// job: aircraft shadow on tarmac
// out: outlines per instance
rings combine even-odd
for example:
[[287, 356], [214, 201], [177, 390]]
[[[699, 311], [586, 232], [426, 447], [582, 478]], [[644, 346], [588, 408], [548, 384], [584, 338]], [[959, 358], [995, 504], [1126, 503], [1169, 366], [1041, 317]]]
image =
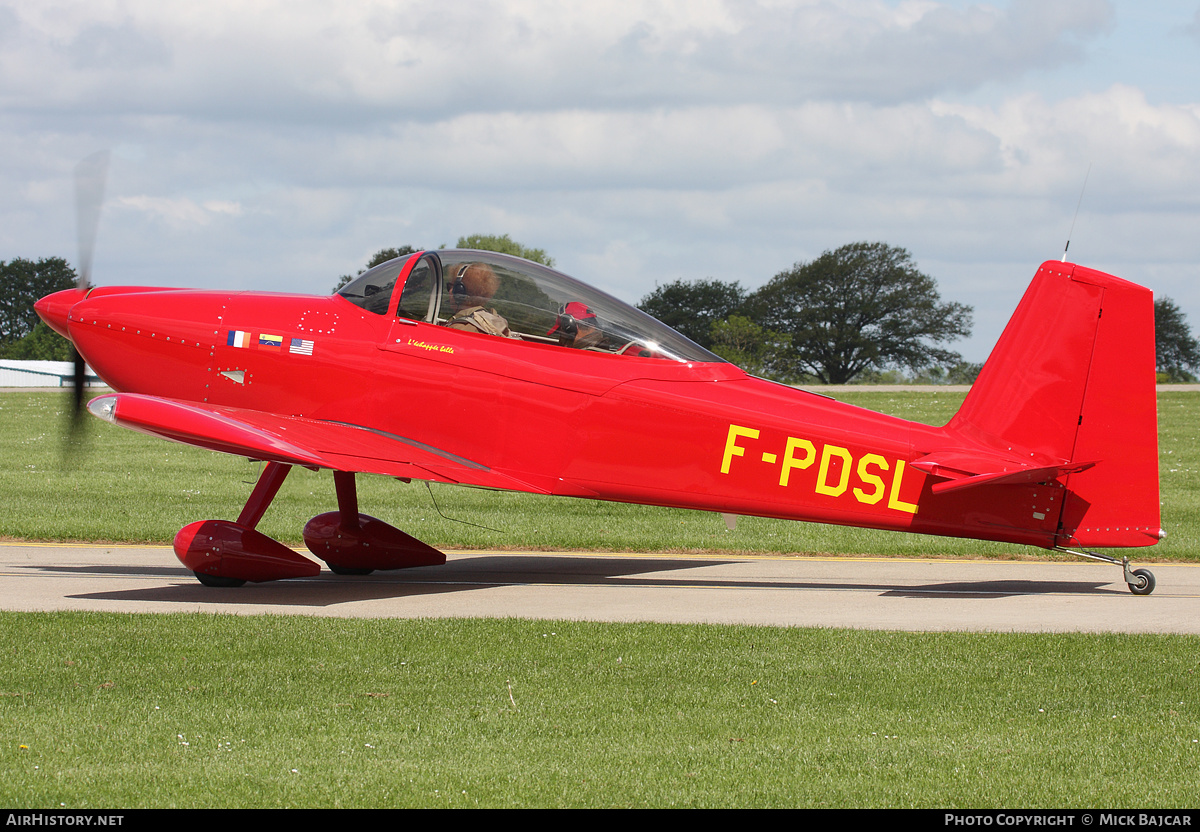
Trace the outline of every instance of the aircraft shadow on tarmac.
[[[642, 586], [696, 585], [697, 581], [628, 580], [629, 576], [718, 565], [736, 561], [633, 558], [570, 557], [535, 555], [490, 555], [477, 557], [455, 558], [440, 566], [376, 572], [365, 576], [339, 576], [326, 572], [315, 578], [267, 582], [226, 589], [204, 587], [195, 582], [191, 572], [181, 567], [69, 566], [29, 567], [50, 574], [126, 576], [132, 578], [160, 578], [173, 582], [166, 586], [75, 594], [70, 597], [80, 599], [167, 602], [295, 606], [330, 606], [353, 602], [449, 593], [515, 585], [539, 584], [569, 586], [591, 585]], [[713, 585], [740, 585], [744, 582], [713, 581]]]
[[1061, 594], [1124, 595], [1122, 588], [1103, 581], [990, 580], [949, 582], [902, 586], [885, 582], [768, 580], [754, 577], [718, 577], [699, 574], [669, 579], [663, 574], [738, 563], [737, 559], [724, 560], [669, 558], [575, 557], [556, 555], [487, 555], [455, 558], [441, 566], [416, 568], [361, 576], [338, 576], [326, 573], [316, 578], [269, 582], [228, 589], [207, 588], [194, 583], [190, 572], [180, 567], [88, 566], [29, 567], [45, 573], [163, 579], [167, 585], [123, 590], [109, 590], [71, 595], [78, 599], [228, 604], [322, 607], [354, 602], [441, 594], [518, 585], [645, 587], [714, 589], [877, 592], [882, 597], [915, 598], [995, 599], [1016, 596]]
[[1102, 581], [1041, 581], [1019, 580], [993, 580], [989, 581], [943, 583], [890, 589], [881, 593], [885, 597], [918, 597], [951, 596], [961, 599], [968, 598], [988, 599], [1027, 595], [1062, 594], [1129, 594], [1113, 588], [1110, 583]]

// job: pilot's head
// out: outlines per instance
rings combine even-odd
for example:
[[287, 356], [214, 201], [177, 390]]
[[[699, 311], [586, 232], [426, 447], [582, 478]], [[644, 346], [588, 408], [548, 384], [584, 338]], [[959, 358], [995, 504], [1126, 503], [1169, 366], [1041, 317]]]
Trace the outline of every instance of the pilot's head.
[[475, 262], [462, 265], [458, 270], [450, 286], [450, 293], [457, 310], [475, 306], [484, 305], [493, 298], [499, 287], [499, 278], [488, 264]]

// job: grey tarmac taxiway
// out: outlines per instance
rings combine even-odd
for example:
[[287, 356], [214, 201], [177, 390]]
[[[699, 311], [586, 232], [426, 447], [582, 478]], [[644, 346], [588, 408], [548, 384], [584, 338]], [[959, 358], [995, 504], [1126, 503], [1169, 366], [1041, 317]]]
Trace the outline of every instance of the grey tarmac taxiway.
[[1142, 564], [1156, 573], [1157, 589], [1149, 596], [1133, 596], [1126, 587], [1120, 567], [1090, 562], [841, 558], [556, 552], [450, 552], [446, 565], [347, 577], [324, 572], [318, 577], [217, 589], [202, 587], [165, 546], [0, 543], [0, 609], [23, 611], [78, 610], [151, 613], [192, 612], [363, 617], [506, 617], [607, 621], [643, 621], [935, 631], [1200, 633], [1200, 564]]

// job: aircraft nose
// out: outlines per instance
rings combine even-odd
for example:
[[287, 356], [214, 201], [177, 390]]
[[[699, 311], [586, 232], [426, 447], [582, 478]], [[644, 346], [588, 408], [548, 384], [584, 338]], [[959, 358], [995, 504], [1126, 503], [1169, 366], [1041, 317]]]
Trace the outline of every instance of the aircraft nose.
[[83, 299], [86, 293], [76, 287], [47, 295], [36, 302], [34, 307], [39, 316], [55, 331], [59, 334], [70, 339], [67, 328], [68, 316], [71, 308], [78, 302]]

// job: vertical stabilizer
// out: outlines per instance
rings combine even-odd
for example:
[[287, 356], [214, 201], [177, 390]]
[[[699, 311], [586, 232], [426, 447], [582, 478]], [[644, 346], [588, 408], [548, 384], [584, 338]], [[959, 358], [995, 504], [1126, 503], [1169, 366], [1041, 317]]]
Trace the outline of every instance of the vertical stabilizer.
[[1041, 266], [959, 412], [947, 427], [948, 431], [1003, 454], [1019, 456], [1036, 465], [1095, 462], [1095, 466], [1062, 477], [1067, 490], [1060, 520], [1057, 545], [1105, 547], [1152, 545], [1160, 535], [1153, 297], [1148, 289], [1104, 273], [1072, 264], [1049, 261]]

